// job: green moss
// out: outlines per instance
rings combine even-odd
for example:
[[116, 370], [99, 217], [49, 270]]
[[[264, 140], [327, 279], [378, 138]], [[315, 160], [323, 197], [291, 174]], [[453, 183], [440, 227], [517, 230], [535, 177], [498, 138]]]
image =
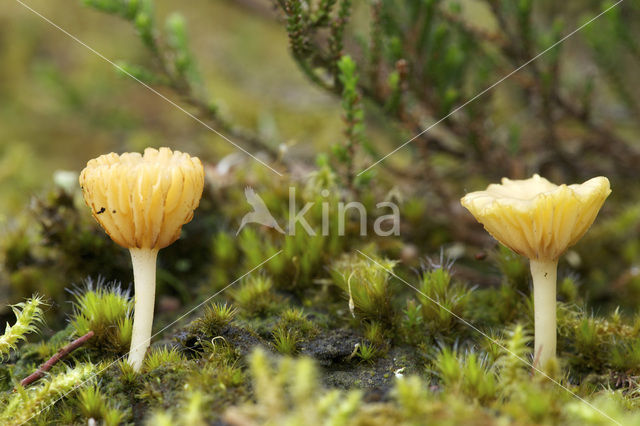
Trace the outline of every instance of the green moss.
[[225, 232], [219, 232], [213, 240], [213, 249], [212, 251], [215, 258], [220, 264], [233, 265], [237, 259], [238, 255], [238, 252], [234, 238], [229, 234]]
[[387, 342], [387, 338], [384, 328], [382, 324], [374, 321], [369, 323], [365, 325], [364, 337], [368, 340], [374, 344], [378, 346], [382, 346]]
[[303, 358], [296, 362], [288, 358], [283, 359], [278, 367], [274, 367], [263, 351], [256, 351], [251, 358], [251, 373], [253, 382], [255, 401], [239, 407], [234, 407], [226, 411], [224, 418], [236, 422], [255, 422], [261, 424], [291, 424], [304, 423], [317, 424], [323, 421], [333, 424], [347, 424], [361, 403], [361, 396], [359, 392], [355, 391], [343, 396], [343, 392], [337, 391], [324, 392], [319, 387], [316, 368], [310, 360]]
[[17, 349], [17, 343], [22, 340], [26, 340], [26, 334], [36, 332], [43, 321], [42, 318], [43, 313], [41, 307], [43, 302], [41, 297], [37, 296], [17, 304], [11, 307], [16, 318], [14, 325], [7, 324], [4, 334], [0, 336], [0, 359], [8, 355], [11, 350]]
[[422, 320], [432, 333], [446, 335], [454, 328], [466, 327], [456, 317], [467, 318], [469, 302], [472, 296], [472, 290], [462, 283], [453, 280], [448, 269], [445, 265], [439, 265], [424, 272], [419, 286], [418, 299], [421, 304]]
[[318, 332], [318, 326], [308, 318], [307, 314], [300, 308], [289, 308], [281, 312], [277, 326], [281, 328], [285, 328], [291, 330], [299, 336], [300, 338], [307, 339], [314, 337]]
[[366, 320], [378, 321], [387, 326], [393, 325], [396, 320], [396, 314], [393, 305], [392, 285], [390, 281], [391, 276], [386, 269], [393, 270], [397, 262], [386, 259], [376, 259], [383, 267], [378, 266], [356, 253], [352, 255], [342, 257], [332, 265], [331, 270], [334, 283], [343, 290], [348, 301], [348, 307], [352, 314]]
[[[90, 384], [78, 390], [77, 404], [81, 415], [85, 418], [92, 418], [96, 420], [102, 420], [106, 426], [115, 426], [120, 424], [124, 419], [124, 413], [118, 409], [113, 407], [108, 398], [103, 392], [97, 384]], [[72, 412], [67, 416], [72, 417]]]
[[21, 388], [9, 398], [4, 407], [0, 413], [0, 421], [8, 425], [17, 425], [22, 424], [35, 418], [45, 411], [51, 408], [52, 404], [64, 397], [75, 388], [77, 384], [89, 379], [95, 370], [95, 366], [91, 364], [83, 364], [67, 370], [53, 376], [29, 391]]
[[496, 251], [493, 252], [491, 256], [494, 258], [503, 279], [505, 283], [513, 287], [517, 290], [523, 291], [527, 291], [529, 287], [530, 275], [529, 269], [527, 261], [524, 257], [518, 255], [509, 249], [502, 245], [499, 245]]
[[[498, 288], [482, 289], [472, 292], [469, 303], [469, 317], [479, 324], [483, 324], [486, 327], [501, 327], [505, 324], [513, 323], [519, 321], [523, 321], [529, 317], [530, 309], [526, 295], [519, 292], [512, 286], [507, 284], [500, 284]], [[493, 309], [486, 309], [489, 305]]]
[[90, 280], [86, 282], [86, 289], [78, 289], [74, 291], [75, 297], [74, 310], [70, 323], [79, 338], [90, 331], [95, 332], [94, 337], [87, 342], [89, 347], [115, 355], [122, 355], [128, 353], [131, 338], [133, 321], [132, 315], [133, 301], [129, 296], [128, 291], [122, 290], [119, 285], [112, 283], [107, 284], [101, 279], [96, 282]]
[[282, 354], [287, 355], [292, 355], [296, 353], [298, 349], [298, 340], [297, 333], [286, 328], [282, 327], [277, 327], [273, 332], [273, 344], [276, 350]]
[[181, 364], [185, 359], [179, 351], [175, 348], [168, 349], [166, 348], [154, 348], [147, 355], [144, 361], [144, 369], [147, 371], [152, 371], [161, 367]]
[[[190, 392], [176, 410], [176, 414], [171, 410], [160, 410], [153, 412], [151, 416], [145, 423], [150, 426], [171, 426], [176, 425], [193, 426], [203, 426], [207, 424], [204, 416], [205, 408], [204, 403], [205, 403], [203, 394], [199, 392]], [[180, 414], [178, 414], [178, 409]]]
[[374, 358], [380, 353], [373, 344], [363, 342], [359, 343], [354, 353], [357, 358], [364, 362], [373, 362]]
[[194, 322], [193, 326], [196, 333], [214, 337], [220, 334], [221, 330], [232, 321], [237, 314], [237, 309], [229, 304], [215, 302], [205, 308], [203, 315]]
[[232, 291], [232, 296], [244, 315], [263, 315], [276, 312], [279, 308], [282, 299], [273, 291], [273, 282], [271, 278], [267, 276], [259, 274], [250, 276], [245, 280], [239, 284], [238, 288]]
[[[475, 287], [456, 265], [436, 265], [413, 273], [408, 266], [385, 257], [398, 252], [399, 244], [361, 248], [378, 261], [421, 290], [416, 292], [359, 254], [347, 254], [343, 246], [327, 251], [328, 239], [318, 246], [307, 235], [280, 241], [267, 230], [248, 228], [236, 240], [206, 217], [199, 225], [207, 228], [209, 250], [221, 255], [198, 273], [188, 268], [174, 276], [175, 287], [158, 286], [159, 299], [182, 287], [185, 299], [192, 292], [204, 298], [221, 287], [213, 276], [224, 270], [225, 285], [245, 272], [248, 265], [284, 246], [283, 261], [264, 272], [250, 274], [209, 305], [190, 314], [188, 326], [175, 325], [158, 336], [141, 373], [135, 373], [123, 359], [109, 366], [116, 356], [127, 354], [130, 331], [131, 298], [119, 286], [95, 283], [74, 290], [75, 303], [68, 308], [69, 326], [51, 337], [24, 345], [0, 367], [3, 404], [11, 402], [11, 387], [73, 338], [92, 329], [96, 336], [64, 362], [92, 361], [100, 372], [99, 379], [39, 417], [40, 423], [59, 418], [72, 423], [82, 422], [90, 416], [108, 424], [181, 422], [184, 412], [194, 422], [296, 420], [304, 413], [334, 420], [338, 424], [365, 422], [369, 424], [476, 421], [491, 425], [507, 418], [519, 424], [567, 422], [574, 411], [588, 417], [562, 389], [537, 377], [522, 360], [531, 360], [533, 319], [525, 261], [501, 252], [501, 259], [490, 256], [484, 270], [495, 274], [494, 286]], [[607, 315], [588, 313], [577, 279], [571, 273], [559, 283], [558, 328], [559, 363], [555, 375], [564, 383], [577, 383], [569, 389], [590, 400], [607, 387], [623, 390], [621, 401], [635, 407], [631, 375], [636, 374], [640, 356], [637, 340], [640, 330], [640, 317], [630, 318], [622, 308]], [[32, 275], [34, 286], [48, 279], [49, 271], [37, 263], [19, 269], [15, 274]], [[507, 351], [466, 326], [447, 310], [472, 323], [507, 347]], [[175, 312], [159, 312], [157, 330], [176, 317]], [[274, 350], [273, 360], [266, 355], [248, 356], [256, 346]], [[377, 404], [366, 401], [380, 389], [391, 397]], [[309, 250], [309, 268], [303, 270], [301, 252]], [[271, 203], [281, 203], [283, 194], [274, 191]], [[52, 370], [52, 377], [65, 372], [62, 364]], [[282, 400], [276, 402], [262, 392], [271, 392]], [[279, 356], [296, 355], [302, 364]], [[204, 214], [213, 218], [220, 213], [210, 209]], [[319, 268], [328, 258], [333, 268]], [[170, 255], [171, 262], [182, 257]]]
[[578, 287], [576, 281], [573, 277], [566, 277], [558, 283], [558, 298], [563, 301], [569, 303], [574, 303], [578, 301]]

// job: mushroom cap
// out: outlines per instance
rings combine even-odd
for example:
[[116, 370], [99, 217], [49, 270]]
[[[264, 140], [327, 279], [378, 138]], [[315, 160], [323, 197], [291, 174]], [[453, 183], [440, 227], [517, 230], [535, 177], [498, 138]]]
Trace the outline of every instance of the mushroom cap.
[[81, 173], [79, 179], [86, 204], [91, 208], [93, 216], [115, 242], [126, 248], [139, 248], [158, 249], [166, 247], [179, 238], [182, 226], [192, 219], [194, 210], [198, 207], [204, 184], [204, 171], [200, 160], [187, 154], [167, 148], [154, 149], [146, 148], [143, 155], [136, 153], [125, 153], [121, 155], [110, 153], [89, 161]]
[[486, 190], [469, 193], [462, 198], [461, 202], [495, 239], [519, 254], [535, 260], [556, 260], [569, 247], [575, 244], [585, 233], [592, 224], [605, 200], [611, 192], [609, 180], [605, 177], [595, 177], [581, 184], [556, 185], [536, 174], [532, 178], [524, 180], [511, 180], [503, 177], [501, 184], [490, 184]]

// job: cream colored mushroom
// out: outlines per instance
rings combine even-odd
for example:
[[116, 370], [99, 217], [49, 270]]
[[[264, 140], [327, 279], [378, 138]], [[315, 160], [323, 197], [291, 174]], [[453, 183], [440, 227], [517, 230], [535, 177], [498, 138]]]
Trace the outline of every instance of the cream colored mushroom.
[[158, 250], [171, 244], [179, 238], [182, 226], [191, 220], [201, 198], [204, 182], [204, 172], [200, 160], [187, 154], [167, 148], [146, 148], [143, 155], [136, 153], [125, 153], [121, 155], [110, 153], [89, 161], [79, 178], [85, 201], [90, 208], [94, 217], [114, 241], [130, 251], [134, 275], [135, 305], [132, 340], [128, 361], [136, 371], [140, 369], [150, 342], [154, 308], [156, 261]]
[[531, 179], [519, 180], [502, 179], [502, 184], [490, 184], [486, 190], [469, 193], [462, 198], [461, 202], [495, 239], [516, 252], [529, 258], [534, 289], [535, 353], [540, 366], [544, 367], [556, 352], [556, 276], [558, 259], [567, 248], [575, 244], [585, 233], [594, 221], [601, 207], [611, 191], [607, 177], [596, 177], [581, 184], [565, 185], [556, 185], [536, 174]]

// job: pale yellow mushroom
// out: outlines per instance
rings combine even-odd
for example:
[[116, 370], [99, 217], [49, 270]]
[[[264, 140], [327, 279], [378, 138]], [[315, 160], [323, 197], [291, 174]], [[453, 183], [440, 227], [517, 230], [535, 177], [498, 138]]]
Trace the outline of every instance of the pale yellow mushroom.
[[89, 161], [79, 178], [85, 201], [90, 208], [94, 217], [115, 242], [130, 250], [134, 274], [135, 306], [132, 340], [128, 361], [138, 371], [150, 342], [154, 308], [156, 261], [158, 250], [171, 244], [179, 238], [182, 226], [191, 220], [201, 198], [204, 182], [203, 166], [198, 158], [167, 148], [154, 149], [146, 148], [143, 155], [136, 153], [125, 153], [121, 155], [110, 153]]
[[556, 272], [559, 257], [582, 237], [594, 221], [601, 207], [611, 191], [607, 177], [595, 177], [581, 184], [565, 185], [556, 185], [536, 174], [531, 179], [519, 180], [502, 179], [502, 184], [490, 184], [486, 190], [469, 193], [462, 198], [461, 202], [495, 239], [516, 252], [529, 258], [534, 287], [535, 353], [540, 366], [544, 366], [556, 354]]

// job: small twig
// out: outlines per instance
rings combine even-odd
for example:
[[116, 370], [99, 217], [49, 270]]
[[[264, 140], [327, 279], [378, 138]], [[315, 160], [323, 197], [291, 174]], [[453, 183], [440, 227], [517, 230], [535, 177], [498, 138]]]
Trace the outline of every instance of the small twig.
[[46, 372], [50, 370], [56, 363], [81, 346], [94, 336], [94, 331], [89, 331], [88, 333], [63, 347], [47, 361], [43, 364], [33, 373], [20, 382], [21, 386], [25, 387], [38, 380], [44, 376]]

